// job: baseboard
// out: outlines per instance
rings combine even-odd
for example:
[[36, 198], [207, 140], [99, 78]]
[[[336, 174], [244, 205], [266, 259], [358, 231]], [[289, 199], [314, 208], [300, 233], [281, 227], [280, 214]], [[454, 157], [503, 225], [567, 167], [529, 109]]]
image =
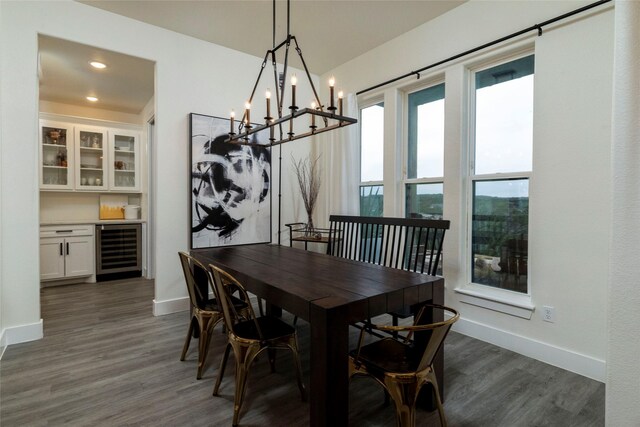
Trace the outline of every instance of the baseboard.
[[190, 306], [190, 302], [188, 297], [183, 297], [179, 298], [161, 301], [153, 300], [153, 316], [160, 316], [174, 313], [188, 310]]
[[0, 332], [0, 360], [2, 360], [2, 357], [6, 349], [6, 344], [5, 331], [3, 328]]
[[604, 383], [606, 375], [606, 362], [595, 358], [535, 340], [466, 319], [461, 318], [453, 326], [452, 330], [460, 333], [498, 346], [523, 355]]
[[0, 342], [2, 347], [5, 348], [10, 345], [42, 339], [43, 337], [43, 322], [41, 318], [38, 322], [30, 324], [4, 328]]

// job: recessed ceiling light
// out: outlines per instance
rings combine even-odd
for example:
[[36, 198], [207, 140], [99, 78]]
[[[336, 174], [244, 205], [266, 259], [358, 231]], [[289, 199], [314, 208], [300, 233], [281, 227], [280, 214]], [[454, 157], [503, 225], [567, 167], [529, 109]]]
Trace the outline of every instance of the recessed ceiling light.
[[98, 100], [98, 98], [93, 96], [87, 96], [86, 99], [91, 102], [97, 102]]
[[93, 67], [99, 69], [103, 69], [107, 67], [105, 64], [97, 61], [91, 61], [90, 64]]

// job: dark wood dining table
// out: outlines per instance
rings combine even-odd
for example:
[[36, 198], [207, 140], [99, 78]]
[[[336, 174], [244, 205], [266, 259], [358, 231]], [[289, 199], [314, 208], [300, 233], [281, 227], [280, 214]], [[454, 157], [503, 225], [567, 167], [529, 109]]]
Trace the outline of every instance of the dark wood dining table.
[[[191, 254], [206, 265], [213, 264], [231, 273], [252, 293], [264, 299], [270, 304], [281, 308], [309, 322], [310, 326], [310, 355], [312, 368], [310, 374], [310, 426], [347, 426], [349, 422], [348, 372], [349, 324], [410, 306], [415, 310], [423, 303], [444, 304], [444, 278], [399, 270], [284, 246], [265, 244], [191, 250]], [[436, 360], [435, 366], [439, 387], [443, 387], [443, 357], [442, 349]]]

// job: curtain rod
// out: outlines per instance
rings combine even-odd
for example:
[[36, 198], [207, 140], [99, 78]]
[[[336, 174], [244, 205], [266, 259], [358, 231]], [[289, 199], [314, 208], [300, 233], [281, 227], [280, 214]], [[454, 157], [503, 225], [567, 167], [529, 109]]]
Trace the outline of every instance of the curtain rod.
[[416, 75], [419, 80], [421, 72], [460, 58], [519, 36], [526, 33], [536, 30], [541, 37], [543, 27], [567, 18], [612, 1], [613, 0], [601, 0], [556, 17], [534, 25], [500, 38], [442, 60], [419, 69], [389, 80], [383, 82], [360, 91], [355, 94], [359, 95], [392, 83], [410, 76]]

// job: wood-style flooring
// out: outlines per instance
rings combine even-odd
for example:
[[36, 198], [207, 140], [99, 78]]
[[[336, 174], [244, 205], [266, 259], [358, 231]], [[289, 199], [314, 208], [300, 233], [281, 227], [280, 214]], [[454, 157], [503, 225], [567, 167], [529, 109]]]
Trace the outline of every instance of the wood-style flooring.
[[[221, 332], [212, 339], [206, 372], [201, 380], [196, 380], [197, 340], [192, 342], [186, 361], [180, 363], [179, 358], [188, 325], [188, 312], [158, 317], [152, 316], [153, 283], [139, 278], [119, 281], [46, 288], [42, 290], [42, 314], [45, 336], [43, 340], [9, 346], [2, 359], [0, 370], [0, 423], [3, 427], [20, 426], [222, 426], [231, 424], [233, 400], [233, 363], [229, 363], [219, 398], [210, 396], [226, 338]], [[580, 376], [456, 333], [450, 333], [445, 346], [445, 408], [450, 426], [604, 426], [604, 384]], [[271, 374], [265, 356], [253, 366], [240, 422], [244, 426], [304, 426], [309, 424], [309, 405], [300, 401], [289, 354], [278, 354], [277, 373]], [[384, 405], [383, 392], [371, 379], [353, 380], [350, 389], [350, 424], [354, 426], [395, 426], [394, 407]], [[309, 358], [309, 325], [299, 320], [298, 326], [303, 364], [308, 386]], [[437, 414], [421, 411], [417, 415], [418, 426], [439, 425]], [[357, 341], [355, 329], [352, 342]], [[292, 318], [285, 313], [285, 321]]]

